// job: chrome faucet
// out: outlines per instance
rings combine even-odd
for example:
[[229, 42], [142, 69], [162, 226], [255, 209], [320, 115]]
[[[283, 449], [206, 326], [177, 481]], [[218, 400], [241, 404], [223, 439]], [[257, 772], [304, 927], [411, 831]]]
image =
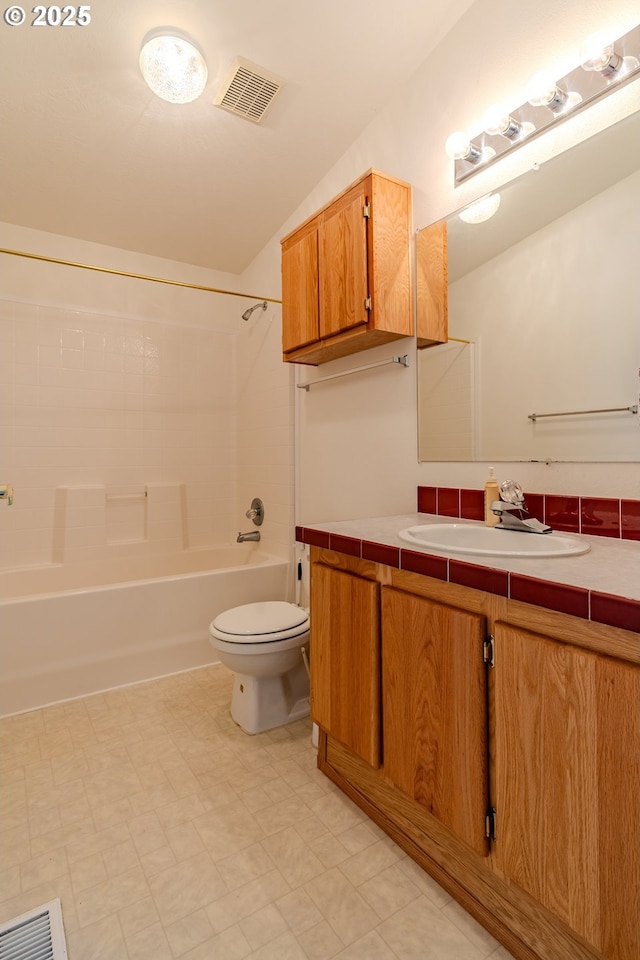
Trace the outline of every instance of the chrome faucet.
[[254, 541], [256, 542], [260, 541], [260, 531], [250, 531], [252, 532], [245, 533], [239, 532], [237, 538], [237, 543], [241, 543], [247, 541]]
[[527, 510], [521, 486], [513, 480], [507, 480], [500, 483], [500, 492], [501, 500], [491, 503], [491, 511], [500, 518], [500, 522], [495, 529], [500, 529], [541, 534], [552, 532], [552, 528], [532, 516]]

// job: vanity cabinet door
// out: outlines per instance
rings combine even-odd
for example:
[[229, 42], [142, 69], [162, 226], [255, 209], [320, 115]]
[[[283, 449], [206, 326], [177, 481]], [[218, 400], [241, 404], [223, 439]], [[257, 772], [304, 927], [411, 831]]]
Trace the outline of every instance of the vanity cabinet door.
[[311, 563], [310, 615], [311, 629], [310, 656], [311, 688], [311, 718], [324, 730], [376, 769], [380, 763], [380, 642], [379, 583], [316, 563]]
[[495, 804], [497, 812], [497, 834], [492, 857], [500, 871], [546, 907], [609, 960], [636, 960], [640, 955], [640, 667], [550, 639], [503, 623], [495, 624]]
[[488, 803], [487, 669], [483, 657], [483, 646], [486, 635], [486, 618], [387, 586], [382, 588], [382, 678], [384, 748], [383, 771], [388, 778], [482, 856], [488, 852], [485, 825]]

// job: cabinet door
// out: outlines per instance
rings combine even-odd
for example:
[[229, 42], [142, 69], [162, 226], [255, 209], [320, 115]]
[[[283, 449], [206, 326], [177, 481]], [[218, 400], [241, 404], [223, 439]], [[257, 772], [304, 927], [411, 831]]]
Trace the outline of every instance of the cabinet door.
[[382, 587], [382, 683], [384, 746], [383, 768], [387, 777], [481, 855], [486, 855], [485, 819], [488, 806], [487, 691], [486, 668], [483, 658], [483, 645], [486, 634], [486, 618], [388, 587]]
[[282, 249], [283, 332], [283, 353], [319, 340], [318, 269], [318, 236], [317, 225], [310, 225], [307, 229], [286, 242]]
[[380, 665], [379, 584], [314, 562], [311, 566], [311, 632], [310, 655], [311, 687], [311, 717], [318, 725], [375, 768], [380, 763]]
[[640, 954], [640, 668], [500, 623], [496, 625], [495, 682], [495, 781], [497, 818], [496, 863], [506, 876], [531, 894], [610, 960], [635, 960]]
[[369, 315], [365, 302], [368, 296], [367, 231], [368, 220], [364, 216], [365, 194], [359, 191], [355, 197], [351, 194], [328, 208], [322, 218], [319, 230], [320, 314], [320, 337], [325, 338], [368, 322]]

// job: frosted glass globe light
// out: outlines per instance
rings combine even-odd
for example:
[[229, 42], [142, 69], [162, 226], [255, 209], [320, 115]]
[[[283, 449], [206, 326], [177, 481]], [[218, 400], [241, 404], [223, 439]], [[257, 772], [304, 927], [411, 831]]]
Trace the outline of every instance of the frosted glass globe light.
[[191, 102], [201, 95], [207, 82], [207, 66], [201, 53], [195, 46], [184, 38], [172, 35], [162, 35], [153, 37], [144, 43], [140, 55], [139, 63], [142, 74], [148, 86], [159, 97], [169, 102], [182, 104]]
[[491, 218], [497, 212], [501, 198], [499, 193], [495, 194], [489, 194], [460, 211], [458, 215], [460, 219], [467, 223], [474, 224], [481, 223]]

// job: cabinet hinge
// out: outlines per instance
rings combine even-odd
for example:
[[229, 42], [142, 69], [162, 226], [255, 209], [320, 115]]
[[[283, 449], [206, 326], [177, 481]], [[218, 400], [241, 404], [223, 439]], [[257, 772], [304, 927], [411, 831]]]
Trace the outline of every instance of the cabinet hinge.
[[370, 202], [366, 202], [364, 205], [363, 210], [363, 217], [366, 218], [370, 218], [371, 216], [371, 207]]
[[364, 302], [364, 306], [365, 310], [370, 311], [372, 310], [372, 299], [370, 296], [366, 298]]
[[496, 809], [492, 806], [488, 811], [485, 818], [485, 835], [487, 839], [495, 841], [496, 839]]
[[495, 663], [495, 641], [493, 635], [489, 635], [483, 642], [483, 658], [484, 662], [489, 664], [490, 667], [494, 667]]

